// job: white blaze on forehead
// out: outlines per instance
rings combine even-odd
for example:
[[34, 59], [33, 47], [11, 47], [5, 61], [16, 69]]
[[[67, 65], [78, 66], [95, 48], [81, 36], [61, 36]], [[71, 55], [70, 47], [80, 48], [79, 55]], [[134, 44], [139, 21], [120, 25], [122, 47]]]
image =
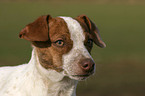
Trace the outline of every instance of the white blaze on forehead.
[[78, 63], [81, 58], [82, 60], [82, 57], [87, 58], [92, 58], [89, 53], [84, 44], [85, 39], [85, 35], [83, 30], [81, 26], [78, 21], [70, 17], [59, 17], [65, 20], [63, 21], [67, 22], [66, 23], [69, 30], [71, 39], [73, 42], [73, 46], [71, 50], [66, 54], [64, 54], [62, 59], [63, 63], [63, 67], [65, 71], [66, 71], [68, 75], [73, 75], [77, 72], [74, 71], [80, 68], [79, 67]]
[[77, 21], [74, 19], [70, 17], [61, 17], [59, 18], [63, 18], [67, 24], [71, 37], [72, 42], [73, 40], [73, 45], [77, 47], [79, 43], [80, 45], [81, 43], [82, 42], [85, 40], [85, 36], [83, 32], [83, 30], [81, 26], [78, 22], [79, 21]]

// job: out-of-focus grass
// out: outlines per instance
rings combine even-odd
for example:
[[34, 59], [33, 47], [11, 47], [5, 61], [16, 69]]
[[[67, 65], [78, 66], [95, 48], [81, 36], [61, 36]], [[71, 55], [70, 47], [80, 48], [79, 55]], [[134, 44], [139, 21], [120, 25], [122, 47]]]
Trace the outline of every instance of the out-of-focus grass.
[[39, 16], [43, 15], [50, 14], [54, 17], [57, 16], [70, 16], [74, 17], [80, 14], [85, 14], [93, 20], [99, 27], [102, 38], [105, 42], [107, 44], [107, 48], [102, 49], [95, 46], [93, 50], [92, 55], [97, 64], [97, 70], [96, 74], [86, 81], [79, 83], [78, 90], [77, 92], [78, 96], [97, 96], [95, 95], [102, 96], [144, 96], [145, 92], [144, 93], [145, 85], [145, 75], [144, 77], [145, 69], [144, 71], [145, 65], [145, 60], [144, 58], [145, 52], [145, 5], [124, 5], [120, 4], [116, 5], [111, 4], [107, 5], [106, 4], [86, 3], [66, 3], [44, 2], [1, 2], [0, 5], [0, 65], [15, 65], [28, 62], [30, 58], [31, 50], [30, 43], [24, 40], [18, 39], [18, 35], [21, 29], [27, 24], [35, 20]]

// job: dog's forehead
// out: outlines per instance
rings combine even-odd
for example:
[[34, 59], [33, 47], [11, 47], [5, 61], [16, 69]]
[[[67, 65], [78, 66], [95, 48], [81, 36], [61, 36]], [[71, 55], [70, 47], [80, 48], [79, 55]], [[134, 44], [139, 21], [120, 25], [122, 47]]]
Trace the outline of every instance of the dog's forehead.
[[57, 17], [58, 18], [53, 18], [49, 23], [49, 34], [50, 36], [49, 37], [59, 36], [60, 35], [67, 34], [68, 35], [69, 34], [69, 30], [65, 21], [61, 18]]
[[76, 44], [73, 45], [77, 45], [79, 43], [80, 45], [80, 41], [81, 42], [85, 40], [85, 35], [83, 30], [79, 22], [76, 20], [70, 17], [59, 17], [61, 18], [66, 22], [71, 38], [72, 41], [73, 39], [73, 43], [78, 43]]

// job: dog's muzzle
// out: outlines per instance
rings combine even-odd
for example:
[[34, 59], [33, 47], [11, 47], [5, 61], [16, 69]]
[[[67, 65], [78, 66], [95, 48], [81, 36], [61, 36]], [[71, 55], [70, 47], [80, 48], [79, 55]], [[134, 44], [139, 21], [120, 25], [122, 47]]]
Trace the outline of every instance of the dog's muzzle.
[[95, 64], [93, 60], [89, 58], [84, 58], [86, 59], [82, 59], [78, 62], [79, 68], [80, 71], [76, 73], [78, 74], [74, 75], [71, 75], [74, 77], [80, 79], [78, 80], [83, 80], [87, 78], [94, 73], [95, 69]]

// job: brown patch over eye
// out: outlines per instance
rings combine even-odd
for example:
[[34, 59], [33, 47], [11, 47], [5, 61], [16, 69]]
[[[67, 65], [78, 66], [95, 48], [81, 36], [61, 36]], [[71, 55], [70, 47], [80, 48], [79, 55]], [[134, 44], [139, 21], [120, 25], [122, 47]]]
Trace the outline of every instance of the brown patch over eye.
[[80, 23], [84, 30], [84, 32], [87, 32], [91, 34], [92, 36], [92, 38], [95, 44], [102, 48], [106, 47], [105, 43], [103, 42], [100, 36], [99, 30], [98, 29], [94, 23], [95, 22], [93, 22], [85, 15], [81, 15], [75, 18], [79, 23]]
[[52, 69], [57, 71], [58, 72], [64, 71], [63, 70], [62, 66], [63, 64], [62, 59], [62, 55], [67, 53], [71, 50], [73, 46], [73, 42], [70, 38], [70, 35], [67, 25], [63, 19], [56, 17], [58, 18], [54, 18], [50, 20], [49, 25], [49, 32], [48, 37], [49, 35], [49, 40], [45, 42], [38, 41], [32, 42], [32, 43], [36, 49], [38, 56], [40, 64], [46, 69]]
[[93, 45], [93, 40], [92, 39], [88, 39], [86, 43], [87, 46], [92, 47]]
[[90, 53], [92, 49], [93, 45], [93, 40], [92, 39], [88, 39], [85, 41], [85, 45], [87, 49], [89, 52]]

